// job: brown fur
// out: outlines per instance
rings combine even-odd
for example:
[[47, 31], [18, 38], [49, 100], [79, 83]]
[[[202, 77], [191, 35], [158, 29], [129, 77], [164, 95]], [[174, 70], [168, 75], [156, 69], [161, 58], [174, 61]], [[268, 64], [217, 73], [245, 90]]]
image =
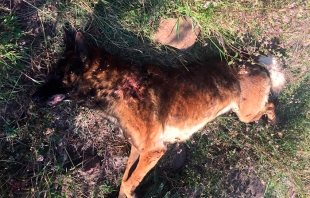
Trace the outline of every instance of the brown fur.
[[[78, 32], [75, 41], [75, 51], [69, 49], [66, 53], [66, 59], [59, 62], [59, 68], [62, 72], [62, 90], [70, 97], [82, 105], [102, 110], [113, 120], [118, 122], [132, 146], [131, 151], [120, 189], [119, 197], [135, 197], [134, 191], [144, 177], [156, 164], [166, 151], [166, 144], [186, 140], [194, 133], [219, 115], [231, 110], [235, 112], [241, 121], [248, 123], [259, 119], [263, 114], [267, 114], [270, 123], [276, 121], [273, 103], [267, 101], [272, 87], [268, 71], [263, 67], [256, 65], [252, 65], [240, 67], [238, 65], [228, 66], [226, 62], [207, 62], [201, 65], [190, 65], [188, 71], [184, 69], [165, 69], [151, 65], [140, 68], [127, 64], [110, 55], [104, 54], [96, 48], [89, 48], [86, 44], [82, 35]], [[136, 168], [132, 171], [132, 166], [137, 162]], [[40, 90], [35, 95], [39, 99]]]

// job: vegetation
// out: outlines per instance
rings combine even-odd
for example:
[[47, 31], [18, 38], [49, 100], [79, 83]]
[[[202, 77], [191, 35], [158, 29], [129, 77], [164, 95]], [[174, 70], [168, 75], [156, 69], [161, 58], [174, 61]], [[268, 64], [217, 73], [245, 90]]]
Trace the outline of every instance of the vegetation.
[[[192, 61], [198, 61], [215, 56], [239, 58], [270, 52], [276, 55], [285, 66], [287, 75], [287, 87], [279, 97], [278, 112], [282, 122], [276, 127], [269, 126], [262, 119], [259, 123], [246, 124], [240, 123], [234, 114], [227, 114], [213, 121], [186, 143], [187, 158], [182, 168], [172, 172], [162, 169], [165, 159], [147, 176], [140, 189], [148, 197], [190, 197], [195, 195], [203, 197], [242, 197], [242, 194], [234, 194], [240, 186], [233, 178], [233, 173], [239, 170], [248, 174], [244, 181], [258, 181], [265, 185], [264, 197], [310, 197], [310, 179], [310, 125], [310, 38], [308, 25], [310, 21], [309, 11], [310, 5], [307, 1], [246, 1], [240, 0], [228, 1], [144, 0], [99, 1], [89, 0], [55, 1], [45, 0], [39, 1], [29, 0], [14, 4], [0, 3], [0, 162], [0, 194], [4, 197], [25, 197], [29, 195], [36, 197], [116, 197], [124, 166], [118, 165], [115, 161], [125, 159], [128, 154], [128, 143], [121, 136], [117, 127], [100, 116], [99, 112], [80, 107], [70, 101], [53, 108], [36, 105], [31, 100], [31, 95], [37, 88], [38, 82], [44, 82], [63, 50], [63, 27], [69, 23], [72, 27], [86, 35], [88, 42], [99, 46], [126, 61], [141, 65], [147, 62], [155, 62], [161, 66], [180, 67]], [[194, 25], [199, 25], [201, 29], [199, 40], [191, 50], [184, 52], [152, 42], [152, 37], [162, 19], [182, 17], [192, 17]], [[101, 168], [95, 169], [99, 163]]]
[[[25, 50], [26, 49], [25, 42], [20, 39], [25, 34], [20, 28], [21, 24], [20, 23], [15, 16], [8, 14], [0, 17], [1, 24], [0, 29], [0, 44], [1, 42], [0, 51], [0, 75], [1, 89], [5, 86], [10, 86], [13, 90], [20, 86], [18, 82], [20, 76], [20, 72], [25, 65], [21, 63], [23, 59], [27, 56]], [[12, 93], [4, 92], [0, 92], [0, 99], [4, 100], [13, 95]], [[19, 71], [16, 75], [15, 71]], [[12, 73], [14, 76], [13, 78]]]

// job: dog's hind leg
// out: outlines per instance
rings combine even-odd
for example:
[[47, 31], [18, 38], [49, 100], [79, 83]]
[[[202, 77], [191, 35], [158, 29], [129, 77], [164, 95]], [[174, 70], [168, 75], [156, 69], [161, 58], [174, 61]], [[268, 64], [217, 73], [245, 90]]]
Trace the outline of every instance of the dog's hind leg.
[[276, 115], [275, 110], [275, 106], [273, 102], [268, 102], [265, 106], [265, 114], [266, 114], [268, 118], [268, 122], [273, 125], [279, 124], [278, 123], [279, 121], [277, 116]]
[[[153, 149], [148, 148], [147, 150], [143, 151], [140, 152], [138, 163], [135, 169], [130, 176], [128, 173], [124, 176], [129, 176], [129, 178], [123, 180], [122, 183], [119, 198], [123, 198], [127, 196], [127, 198], [135, 198], [134, 191], [139, 184], [148, 172], [155, 166], [159, 159], [163, 156], [166, 151], [166, 148], [160, 147], [162, 148], [151, 148]], [[126, 167], [126, 173], [128, 168], [129, 169], [128, 171], [132, 168]]]
[[238, 116], [241, 121], [247, 123], [256, 121], [260, 119], [263, 115], [267, 115], [268, 119], [268, 122], [273, 125], [277, 124], [277, 117], [275, 111], [275, 107], [273, 102], [269, 102], [265, 104], [265, 106], [261, 109], [259, 109], [254, 107], [250, 107], [250, 106], [245, 109], [241, 109], [237, 112], [236, 112]]

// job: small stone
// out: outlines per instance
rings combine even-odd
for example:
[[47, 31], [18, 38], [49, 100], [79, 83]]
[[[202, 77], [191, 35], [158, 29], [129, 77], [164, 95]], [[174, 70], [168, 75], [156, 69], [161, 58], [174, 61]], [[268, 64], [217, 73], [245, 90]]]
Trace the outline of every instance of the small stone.
[[[172, 19], [166, 19], [162, 21], [153, 38], [154, 41], [162, 44], [171, 46], [181, 50], [186, 50], [193, 46], [196, 40], [198, 35], [200, 32], [200, 27], [198, 26], [194, 29], [192, 21], [193, 20], [188, 17], [184, 17], [186, 18]], [[179, 25], [179, 29], [177, 28]]]

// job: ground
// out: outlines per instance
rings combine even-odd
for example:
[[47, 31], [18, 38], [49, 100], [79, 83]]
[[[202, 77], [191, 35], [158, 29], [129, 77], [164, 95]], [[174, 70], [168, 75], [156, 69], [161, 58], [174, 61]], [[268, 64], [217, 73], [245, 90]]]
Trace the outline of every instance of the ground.
[[[17, 96], [0, 104], [0, 125], [5, 133], [0, 133], [1, 151], [0, 158], [7, 163], [0, 167], [8, 171], [0, 175], [0, 185], [2, 194], [13, 197], [24, 197], [31, 192], [34, 197], [39, 195], [49, 197], [64, 195], [68, 197], [115, 197], [117, 192], [126, 163], [130, 147], [118, 126], [108, 121], [100, 112], [77, 106], [73, 101], [67, 101], [55, 107], [34, 104], [30, 96], [39, 86], [33, 79], [44, 83], [61, 53], [57, 47], [64, 47], [61, 42], [56, 48], [52, 42], [61, 33], [61, 28], [54, 20], [57, 16], [58, 1], [51, 1], [40, 8], [40, 1], [23, 1], [15, 0], [1, 3], [1, 13], [14, 12], [22, 22], [22, 28], [27, 34], [23, 39], [32, 51], [27, 62], [29, 66], [24, 70], [19, 82], [24, 87], [13, 89]], [[207, 197], [211, 195], [224, 197], [276, 197], [266, 189], [276, 185], [271, 182], [274, 175], [276, 183], [282, 181], [289, 190], [287, 194], [291, 197], [297, 196], [298, 186], [289, 178], [298, 176], [291, 174], [283, 179], [275, 173], [265, 175], [263, 169], [271, 169], [273, 161], [282, 160], [280, 154], [277, 155], [277, 146], [281, 148], [282, 137], [288, 135], [285, 126], [289, 126], [289, 120], [300, 115], [297, 111], [308, 116], [310, 111], [306, 108], [298, 107], [290, 108], [280, 103], [279, 111], [286, 111], [282, 115], [282, 128], [271, 129], [263, 123], [244, 125], [240, 124], [232, 114], [226, 115], [210, 124], [188, 142], [170, 146], [168, 151], [153, 171], [149, 173], [137, 190], [140, 195], [159, 197], [179, 196], [184, 197]], [[259, 17], [267, 21], [271, 28], [263, 28], [264, 22], [257, 24], [263, 30], [261, 44], [285, 50], [286, 58], [281, 59], [287, 68], [288, 84], [301, 83], [297, 79], [309, 73], [309, 50], [310, 39], [308, 26], [309, 18], [305, 17], [307, 8], [291, 4], [289, 8], [265, 12], [259, 12], [259, 16], [247, 11], [234, 12], [246, 23]], [[167, 50], [167, 54], [176, 54], [167, 60], [177, 64], [176, 57], [181, 60], [192, 59], [200, 54], [195, 54], [196, 46], [191, 46], [196, 39], [196, 32], [189, 37], [183, 36], [180, 30], [180, 38], [186, 38], [185, 43], [166, 43], [155, 38], [155, 40], [182, 50], [176, 52]], [[299, 104], [308, 99], [301, 99], [309, 90], [310, 81], [309, 80], [299, 89], [285, 92], [293, 103]], [[110, 42], [121, 50], [116, 52], [110, 49], [111, 52], [127, 61], [138, 51], [149, 46], [135, 47], [134, 51], [125, 48], [110, 37]], [[300, 163], [305, 160], [299, 156], [309, 155], [307, 148], [298, 148], [299, 153], [294, 155]], [[286, 30], [286, 25], [298, 34], [281, 34], [280, 42], [277, 34]], [[153, 58], [154, 51], [143, 51], [146, 62]], [[255, 149], [258, 142], [264, 145], [270, 144], [272, 148]], [[163, 38], [171, 35], [169, 30], [156, 37]], [[265, 156], [270, 163], [265, 166], [260, 165], [258, 161], [264, 161]], [[45, 12], [53, 13], [51, 17], [43, 22]], [[280, 166], [282, 171], [278, 174], [290, 173], [285, 166]], [[264, 40], [264, 35], [273, 34], [275, 39]], [[174, 27], [175, 23], [165, 23], [168, 30]], [[254, 47], [249, 43], [247, 51], [254, 52]], [[240, 25], [238, 30], [242, 33], [247, 27]], [[165, 63], [160, 56], [158, 62]], [[86, 25], [85, 32], [91, 32]], [[267, 133], [266, 138], [259, 133]], [[218, 25], [226, 22], [219, 20]], [[193, 50], [191, 55], [186, 49]], [[305, 180], [310, 179], [306, 173]], [[210, 46], [210, 43], [204, 43], [203, 45]], [[100, 31], [94, 27], [93, 31]], [[121, 39], [123, 43], [129, 42]], [[248, 38], [244, 37], [245, 43]], [[240, 125], [244, 128], [236, 127]], [[260, 155], [258, 150], [262, 150]]]

